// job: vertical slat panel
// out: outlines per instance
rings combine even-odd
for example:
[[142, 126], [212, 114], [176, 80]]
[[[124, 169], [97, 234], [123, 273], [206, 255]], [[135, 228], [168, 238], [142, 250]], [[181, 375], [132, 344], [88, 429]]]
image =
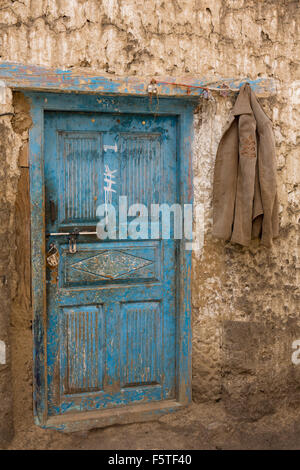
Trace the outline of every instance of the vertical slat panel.
[[162, 329], [161, 314], [161, 304], [158, 302], [139, 302], [137, 303], [124, 304], [122, 308], [121, 350], [121, 359], [122, 363], [121, 372], [121, 386], [126, 387], [131, 386], [151, 384], [159, 384], [161, 380], [162, 346], [161, 327]]
[[96, 218], [97, 201], [101, 190], [98, 183], [98, 175], [102, 174], [103, 170], [103, 158], [101, 134], [97, 132], [93, 133], [81, 132], [63, 132], [59, 134], [60, 144], [60, 153], [59, 157], [62, 198], [59, 210], [59, 218], [60, 222], [66, 223], [74, 221], [94, 221]]
[[161, 155], [160, 134], [123, 134], [121, 137], [121, 156], [122, 160], [121, 171], [121, 195], [127, 195], [129, 205], [139, 203], [147, 206], [153, 203], [159, 203], [161, 190], [159, 177], [161, 172]]
[[64, 392], [68, 394], [98, 390], [101, 390], [103, 385], [103, 323], [103, 315], [101, 307], [89, 306], [84, 307], [64, 308], [63, 310], [65, 317], [65, 333], [67, 341], [63, 343], [67, 346], [65, 352], [66, 358], [64, 376]]

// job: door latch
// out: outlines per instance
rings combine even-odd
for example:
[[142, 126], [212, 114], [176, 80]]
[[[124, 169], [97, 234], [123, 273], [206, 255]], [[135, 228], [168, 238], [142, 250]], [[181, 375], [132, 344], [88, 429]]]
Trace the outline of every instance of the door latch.
[[80, 231], [78, 228], [76, 228], [71, 232], [70, 232], [68, 237], [69, 243], [69, 252], [73, 254], [77, 252], [77, 241]]
[[91, 236], [97, 235], [97, 232], [91, 231], [82, 231], [81, 232], [79, 228], [75, 228], [70, 232], [56, 232], [46, 233], [46, 237], [53, 236], [67, 236], [67, 238], [69, 242], [69, 252], [73, 254], [77, 252], [77, 240], [80, 234], [85, 236], [88, 235], [93, 235]]

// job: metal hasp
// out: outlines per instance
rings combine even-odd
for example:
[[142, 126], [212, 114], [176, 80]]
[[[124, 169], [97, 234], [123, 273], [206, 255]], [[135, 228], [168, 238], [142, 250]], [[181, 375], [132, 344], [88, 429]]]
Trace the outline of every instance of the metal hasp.
[[79, 227], [72, 230], [74, 231], [68, 232], [54, 232], [46, 233], [46, 237], [52, 236], [53, 237], [62, 236], [66, 236], [69, 242], [69, 252], [72, 253], [76, 253], [77, 249], [77, 242], [78, 238], [81, 234], [82, 236], [93, 235], [97, 235], [97, 232], [89, 231], [80, 231]]
[[80, 231], [79, 233], [79, 229], [74, 229], [71, 233], [70, 232], [68, 236], [69, 246], [69, 252], [75, 254], [77, 250], [77, 241]]

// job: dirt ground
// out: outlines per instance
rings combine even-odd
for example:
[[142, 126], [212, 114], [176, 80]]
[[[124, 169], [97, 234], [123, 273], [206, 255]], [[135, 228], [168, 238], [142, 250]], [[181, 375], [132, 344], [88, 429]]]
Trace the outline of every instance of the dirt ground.
[[211, 405], [205, 404], [193, 404], [185, 409], [151, 422], [109, 427], [102, 429], [97, 429], [82, 433], [65, 434], [59, 432], [41, 429], [32, 424], [30, 428], [21, 428], [17, 431], [14, 439], [9, 447], [10, 450], [17, 449], [47, 449], [54, 450], [58, 449], [109, 450], [171, 450], [198, 449], [202, 450], [241, 449], [300, 449], [300, 410], [282, 409], [276, 414], [265, 417], [259, 421], [242, 423], [226, 415], [221, 403]]

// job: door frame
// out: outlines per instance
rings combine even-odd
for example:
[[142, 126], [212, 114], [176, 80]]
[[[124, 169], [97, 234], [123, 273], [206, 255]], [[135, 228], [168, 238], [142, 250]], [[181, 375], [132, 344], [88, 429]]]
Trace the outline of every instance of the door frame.
[[148, 97], [123, 96], [118, 93], [110, 95], [104, 94], [44, 93], [25, 90], [24, 94], [30, 101], [33, 124], [30, 130], [29, 139], [30, 188], [31, 210], [31, 248], [32, 282], [33, 334], [33, 394], [35, 423], [40, 426], [65, 431], [80, 430], [103, 426], [155, 419], [160, 415], [174, 411], [188, 404], [191, 400], [191, 251], [185, 250], [185, 240], [179, 240], [177, 282], [176, 373], [176, 399], [103, 410], [92, 411], [48, 418], [47, 413], [46, 301], [45, 223], [44, 150], [44, 112], [50, 110], [61, 111], [139, 114], [177, 116], [177, 156], [179, 168], [178, 187], [178, 195], [181, 206], [193, 203], [192, 137], [193, 131], [193, 112], [195, 105], [195, 98], [162, 98], [157, 101], [154, 96], [152, 104]]

